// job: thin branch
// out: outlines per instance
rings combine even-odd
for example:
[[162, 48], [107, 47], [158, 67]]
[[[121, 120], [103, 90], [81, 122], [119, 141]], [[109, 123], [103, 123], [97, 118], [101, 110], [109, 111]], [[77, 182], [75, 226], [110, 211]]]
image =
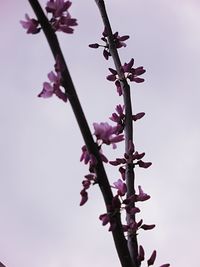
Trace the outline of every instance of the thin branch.
[[[108, 35], [109, 51], [113, 59], [115, 67], [117, 71], [123, 92], [123, 96], [125, 109], [125, 151], [128, 155], [129, 143], [133, 141], [133, 134], [132, 111], [132, 107], [130, 91], [130, 87], [126, 79], [122, 70], [122, 66], [116, 46], [114, 41], [113, 34], [109, 19], [106, 10], [105, 4], [103, 0], [95, 0], [101, 14], [104, 25], [106, 29], [106, 32]], [[128, 189], [127, 193], [127, 197], [135, 194], [135, 184], [134, 186], [135, 180], [134, 167], [133, 163], [131, 163], [126, 165], [126, 177], [127, 189]], [[136, 235], [128, 234], [128, 245], [133, 264], [135, 267], [139, 266], [137, 259], [138, 253], [138, 246], [137, 239]], [[135, 221], [135, 216], [130, 217], [127, 213], [127, 224], [129, 224], [131, 219]]]
[[[63, 83], [67, 96], [71, 105], [84, 140], [86, 145], [89, 152], [94, 155], [97, 160], [96, 171], [97, 176], [99, 185], [105, 202], [106, 207], [110, 206], [112, 202], [113, 196], [107, 176], [99, 153], [97, 145], [94, 141], [87, 122], [81, 106], [74, 86], [64, 58], [56, 35], [48, 21], [38, 1], [36, 0], [28, 0], [33, 9], [42, 28], [52, 51], [55, 61], [58, 55], [63, 67], [62, 75]], [[118, 254], [122, 267], [132, 267], [131, 259], [127, 245], [127, 242], [124, 236], [121, 220], [119, 211], [115, 216], [115, 220], [116, 226], [112, 232], [113, 237]]]

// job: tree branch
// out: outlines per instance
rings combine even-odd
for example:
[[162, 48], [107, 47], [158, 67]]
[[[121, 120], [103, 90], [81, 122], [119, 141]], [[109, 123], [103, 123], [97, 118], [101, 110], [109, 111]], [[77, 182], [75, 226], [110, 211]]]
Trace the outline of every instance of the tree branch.
[[[100, 156], [97, 144], [94, 141], [87, 122], [80, 103], [74, 86], [68, 69], [65, 61], [56, 35], [48, 21], [38, 1], [36, 0], [28, 0], [33, 9], [42, 28], [52, 51], [55, 61], [58, 55], [63, 67], [62, 74], [63, 84], [62, 84], [65, 89], [66, 94], [72, 107], [74, 113], [81, 132], [89, 153], [93, 154], [97, 160], [96, 171], [97, 176], [99, 185], [103, 196], [106, 207], [111, 206], [113, 196], [107, 176]], [[118, 254], [122, 267], [133, 267], [131, 261], [129, 251], [127, 246], [127, 242], [124, 236], [121, 220], [120, 214], [119, 212], [114, 215], [116, 226], [112, 232], [113, 237]]]

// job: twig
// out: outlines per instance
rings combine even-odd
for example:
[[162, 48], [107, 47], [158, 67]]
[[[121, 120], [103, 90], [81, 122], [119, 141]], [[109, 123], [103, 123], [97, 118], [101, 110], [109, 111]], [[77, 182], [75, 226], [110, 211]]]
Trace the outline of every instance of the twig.
[[[133, 141], [133, 134], [132, 111], [132, 107], [130, 91], [130, 87], [126, 79], [122, 70], [122, 67], [118, 52], [114, 41], [112, 29], [109, 20], [106, 10], [104, 0], [95, 0], [101, 14], [104, 25], [106, 29], [106, 32], [108, 35], [109, 51], [113, 59], [115, 67], [117, 71], [123, 92], [124, 103], [125, 109], [125, 151], [128, 155], [129, 143]], [[133, 163], [131, 163], [126, 165], [126, 173], [127, 193], [127, 197], [135, 194], [135, 187], [134, 182], [135, 180], [134, 167]], [[132, 259], [133, 265], [137, 267], [139, 265], [137, 261], [138, 251], [138, 246], [137, 239], [136, 235], [128, 234], [128, 245], [130, 254]], [[127, 213], [127, 224], [129, 224], [131, 219]], [[135, 222], [135, 216], [132, 216], [132, 218]]]

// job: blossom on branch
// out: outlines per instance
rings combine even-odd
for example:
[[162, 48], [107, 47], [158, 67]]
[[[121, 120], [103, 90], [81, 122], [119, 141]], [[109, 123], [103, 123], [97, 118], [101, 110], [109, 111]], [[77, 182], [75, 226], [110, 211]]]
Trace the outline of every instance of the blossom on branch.
[[65, 102], [67, 102], [67, 97], [65, 93], [60, 89], [61, 83], [61, 74], [59, 73], [57, 73], [57, 76], [52, 70], [48, 75], [50, 82], [45, 82], [43, 83], [43, 87], [42, 91], [38, 94], [38, 97], [47, 98], [49, 98], [53, 96], [54, 93], [58, 98], [59, 98], [63, 100]]
[[20, 22], [23, 28], [26, 29], [28, 34], [36, 34], [42, 29], [39, 26], [39, 22], [35, 19], [32, 18], [31, 20], [28, 14], [25, 14], [25, 17], [26, 21], [21, 20]]
[[66, 13], [68, 9], [71, 6], [72, 2], [68, 1], [65, 2], [64, 0], [51, 0], [47, 2], [46, 6], [46, 10], [48, 13], [52, 13], [53, 17], [61, 17], [65, 11]]
[[95, 130], [94, 135], [96, 136], [97, 140], [101, 140], [103, 144], [104, 143], [108, 145], [112, 144], [114, 149], [115, 147], [116, 149], [116, 143], [120, 142], [124, 140], [124, 135], [118, 135], [118, 127], [113, 127], [106, 122], [104, 123], [99, 123], [101, 124], [95, 123], [93, 123], [94, 128]]
[[117, 182], [114, 182], [114, 185], [116, 189], [118, 189], [117, 195], [118, 194], [120, 196], [124, 196], [125, 195], [127, 191], [127, 187], [125, 183], [120, 179], [118, 179]]
[[[103, 37], [101, 39], [105, 44], [102, 45], [97, 43], [89, 44], [89, 47], [97, 49], [95, 48], [103, 47], [103, 55], [106, 60], [108, 60], [111, 55], [109, 48], [108, 35], [106, 28], [105, 27], [103, 34], [102, 32]], [[126, 47], [125, 41], [130, 38], [128, 35], [120, 36], [119, 36], [118, 32], [115, 32], [113, 35], [113, 39], [116, 49], [118, 49], [122, 47]]]
[[73, 27], [78, 25], [76, 19], [71, 17], [71, 16], [68, 10], [72, 3], [71, 1], [57, 0], [51, 0], [47, 2], [46, 9], [47, 12], [52, 14], [52, 18], [49, 21], [51, 24], [54, 31], [63, 31], [61, 32], [72, 34], [74, 31]]

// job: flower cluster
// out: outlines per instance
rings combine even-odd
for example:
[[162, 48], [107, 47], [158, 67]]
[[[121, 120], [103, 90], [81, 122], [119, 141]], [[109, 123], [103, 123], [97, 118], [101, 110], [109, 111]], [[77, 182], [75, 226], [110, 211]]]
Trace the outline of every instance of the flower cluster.
[[52, 71], [47, 75], [49, 79], [50, 82], [44, 82], [42, 91], [38, 94], [38, 97], [46, 98], [50, 98], [51, 97], [55, 94], [57, 97], [61, 99], [65, 102], [67, 102], [67, 97], [66, 93], [63, 92], [60, 87], [62, 86], [62, 82], [60, 64], [58, 59], [58, 57], [55, 65], [54, 66], [56, 74]]
[[[145, 73], [146, 71], [142, 66], [135, 68], [133, 68], [134, 63], [134, 59], [133, 58], [129, 61], [131, 62], [125, 63], [122, 67], [122, 71], [124, 74], [126, 79], [129, 79], [129, 81], [139, 83], [144, 82], [144, 79], [139, 77], [141, 75]], [[111, 73], [105, 78], [110, 81], [115, 82], [115, 85], [117, 89], [119, 96], [122, 95], [123, 91], [121, 87], [120, 80], [118, 76], [118, 74], [116, 70], [111, 68], [109, 68], [109, 70]]]
[[[100, 39], [106, 44], [101, 45], [97, 43], [89, 44], [89, 47], [92, 48], [96, 48], [103, 47], [103, 55], [106, 60], [108, 60], [111, 55], [109, 50], [108, 35], [106, 28], [102, 34], [104, 36]], [[122, 47], [126, 47], [125, 41], [130, 38], [128, 35], [120, 36], [119, 36], [118, 32], [115, 32], [113, 35], [113, 40], [115, 44], [115, 47], [118, 49]]]
[[[68, 10], [72, 3], [70, 1], [58, 0], [49, 0], [46, 5], [46, 10], [48, 14], [49, 12], [52, 16], [49, 21], [54, 31], [63, 31], [61, 32], [72, 34], [74, 31], [73, 27], [78, 25], [76, 19], [71, 17], [71, 16]], [[31, 19], [28, 14], [25, 14], [25, 17], [26, 21], [22, 21], [22, 19], [20, 22], [23, 28], [25, 28], [29, 34], [35, 34], [41, 31], [41, 27], [39, 27], [39, 21], [33, 18]]]
[[[134, 166], [138, 165], [139, 167], [146, 168], [150, 167], [153, 164], [150, 162], [145, 162], [141, 159], [145, 156], [145, 153], [138, 153], [138, 151], [135, 151], [135, 147], [131, 140], [130, 142], [129, 140], [129, 146], [128, 153], [124, 153], [124, 157], [122, 158], [115, 158], [117, 159], [113, 161], [109, 161], [110, 164], [114, 166], [130, 164], [131, 163], [133, 163], [133, 167]], [[120, 172], [121, 174], [122, 172], [123, 166], [121, 166], [119, 170]], [[123, 180], [124, 179], [124, 175], [122, 175]], [[124, 170], [125, 172], [125, 169]]]
[[[113, 115], [109, 118], [109, 119], [116, 123], [117, 123], [118, 132], [121, 133], [123, 132], [125, 125], [125, 117], [126, 117], [124, 113], [124, 106], [123, 106], [119, 104], [120, 105], [117, 105], [115, 109], [117, 111], [111, 114]], [[140, 112], [140, 113], [135, 114], [137, 115], [132, 115], [132, 120], [135, 121], [136, 121], [142, 118], [145, 114], [144, 112]]]
[[73, 33], [74, 31], [73, 27], [78, 25], [76, 19], [72, 18], [68, 10], [72, 3], [73, 2], [67, 1], [66, 2], [63, 0], [50, 0], [49, 2], [48, 0], [46, 7], [46, 11], [52, 15], [52, 17], [50, 20], [50, 22], [52, 26], [55, 31], [61, 31], [65, 33]]

